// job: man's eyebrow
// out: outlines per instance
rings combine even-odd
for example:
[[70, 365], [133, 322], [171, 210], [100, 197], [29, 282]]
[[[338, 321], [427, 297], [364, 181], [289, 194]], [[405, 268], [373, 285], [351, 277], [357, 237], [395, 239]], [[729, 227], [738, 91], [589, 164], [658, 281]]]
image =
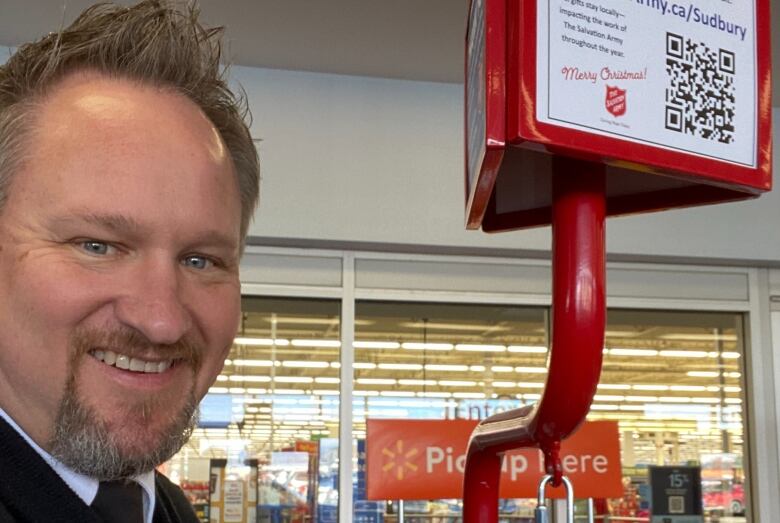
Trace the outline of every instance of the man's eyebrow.
[[113, 213], [76, 212], [65, 216], [58, 216], [55, 221], [66, 224], [66, 225], [87, 223], [114, 232], [121, 232], [139, 234], [144, 231], [142, 225], [134, 219], [125, 215]]
[[206, 230], [196, 235], [193, 241], [189, 242], [193, 248], [198, 248], [206, 246], [224, 249], [231, 251], [238, 251], [239, 247], [239, 243], [238, 239], [215, 230]]
[[[136, 235], [144, 235], [149, 232], [147, 228], [133, 218], [122, 214], [111, 213], [76, 212], [63, 216], [58, 216], [54, 221], [61, 224], [70, 225], [75, 225], [87, 223], [112, 232]], [[194, 248], [200, 248], [206, 246], [235, 251], [239, 249], [240, 240], [215, 229], [206, 229], [197, 233], [188, 243]]]

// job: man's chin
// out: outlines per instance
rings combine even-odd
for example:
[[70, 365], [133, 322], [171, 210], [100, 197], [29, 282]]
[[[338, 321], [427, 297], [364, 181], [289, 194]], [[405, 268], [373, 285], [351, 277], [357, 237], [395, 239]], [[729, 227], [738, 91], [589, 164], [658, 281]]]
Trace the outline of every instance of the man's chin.
[[[102, 480], [127, 478], [150, 471], [173, 456], [187, 441], [196, 423], [197, 406], [192, 392], [185, 398], [178, 397], [177, 402], [166, 401], [161, 398], [154, 398], [110, 408], [105, 405], [90, 405], [89, 401], [79, 395], [71, 382], [60, 406], [55, 423], [53, 438], [51, 443], [52, 455], [74, 471]], [[183, 404], [177, 408], [178, 401]]]

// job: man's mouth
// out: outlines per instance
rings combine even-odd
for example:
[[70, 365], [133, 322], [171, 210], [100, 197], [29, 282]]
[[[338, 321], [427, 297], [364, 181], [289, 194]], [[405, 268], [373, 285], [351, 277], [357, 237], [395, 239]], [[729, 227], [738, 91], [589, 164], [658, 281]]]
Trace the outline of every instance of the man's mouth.
[[124, 370], [141, 373], [148, 373], [155, 374], [164, 372], [179, 361], [178, 359], [170, 359], [153, 361], [121, 354], [108, 350], [101, 350], [96, 349], [89, 351], [90, 356], [107, 365], [115, 367]]

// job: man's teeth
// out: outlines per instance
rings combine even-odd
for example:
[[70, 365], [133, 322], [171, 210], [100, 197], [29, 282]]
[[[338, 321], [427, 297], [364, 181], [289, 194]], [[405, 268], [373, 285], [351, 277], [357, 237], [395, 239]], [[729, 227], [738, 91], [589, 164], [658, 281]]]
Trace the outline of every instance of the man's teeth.
[[137, 372], [150, 373], [162, 373], [172, 366], [173, 360], [167, 360], [155, 362], [151, 361], [147, 361], [139, 358], [131, 358], [126, 355], [116, 353], [112, 351], [105, 350], [94, 350], [89, 353], [98, 360], [121, 369]]

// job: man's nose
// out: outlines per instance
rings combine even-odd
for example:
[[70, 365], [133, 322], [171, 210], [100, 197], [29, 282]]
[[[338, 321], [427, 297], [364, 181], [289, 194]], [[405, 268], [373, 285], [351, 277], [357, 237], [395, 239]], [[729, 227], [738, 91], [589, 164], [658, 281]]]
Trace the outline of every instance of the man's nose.
[[183, 290], [178, 265], [169, 261], [162, 262], [149, 260], [134, 267], [124, 283], [126, 287], [115, 303], [115, 312], [119, 321], [145, 335], [152, 344], [171, 344], [177, 342], [188, 332], [192, 325], [192, 318], [183, 299]]

